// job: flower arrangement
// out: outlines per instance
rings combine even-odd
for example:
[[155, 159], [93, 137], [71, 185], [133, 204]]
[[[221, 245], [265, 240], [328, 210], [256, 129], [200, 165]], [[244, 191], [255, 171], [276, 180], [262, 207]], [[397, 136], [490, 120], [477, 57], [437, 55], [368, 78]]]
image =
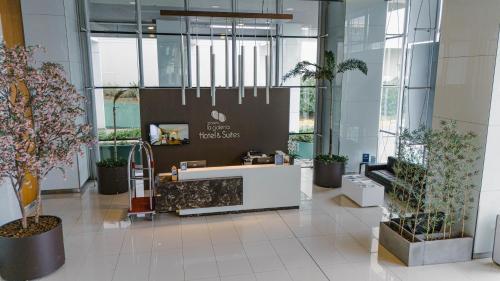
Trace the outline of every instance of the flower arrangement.
[[[16, 196], [22, 216], [22, 228], [28, 228], [28, 214], [24, 205], [22, 196], [27, 173], [31, 174], [40, 182], [51, 170], [58, 169], [64, 172], [64, 167], [72, 165], [75, 153], [82, 153], [84, 145], [90, 146], [93, 142], [91, 132], [91, 126], [85, 123], [85, 99], [66, 78], [62, 66], [52, 63], [44, 63], [39, 67], [34, 67], [33, 53], [38, 47], [19, 47], [11, 48], [1, 45], [0, 50], [0, 180], [9, 180]], [[37, 223], [41, 212], [41, 200], [40, 187], [36, 200], [35, 220]]]

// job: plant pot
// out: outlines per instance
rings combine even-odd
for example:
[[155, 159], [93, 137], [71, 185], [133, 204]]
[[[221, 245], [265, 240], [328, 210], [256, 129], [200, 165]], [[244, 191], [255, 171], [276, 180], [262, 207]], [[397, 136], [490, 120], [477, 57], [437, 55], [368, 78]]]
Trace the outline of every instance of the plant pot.
[[98, 173], [98, 191], [100, 194], [109, 195], [123, 193], [128, 191], [128, 183], [127, 166], [120, 167], [97, 167]]
[[31, 280], [43, 277], [55, 271], [65, 263], [65, 257], [62, 226], [62, 219], [55, 217], [59, 222], [57, 226], [45, 232], [31, 236], [20, 238], [0, 237], [0, 274], [2, 278], [9, 281], [18, 280]]
[[[388, 225], [393, 222], [380, 222], [379, 243], [404, 263], [408, 266], [415, 266], [448, 263], [459, 262], [471, 260], [472, 256], [473, 239], [470, 237], [424, 241], [421, 236], [417, 236], [415, 242], [411, 242], [402, 236]], [[402, 230], [404, 234], [411, 235], [408, 231]]]
[[290, 157], [289, 161], [289, 165], [294, 165], [295, 163], [295, 158]]
[[337, 188], [341, 187], [342, 181], [342, 177], [345, 173], [345, 163], [342, 162], [326, 163], [322, 161], [314, 160], [314, 184], [320, 186], [330, 188]]

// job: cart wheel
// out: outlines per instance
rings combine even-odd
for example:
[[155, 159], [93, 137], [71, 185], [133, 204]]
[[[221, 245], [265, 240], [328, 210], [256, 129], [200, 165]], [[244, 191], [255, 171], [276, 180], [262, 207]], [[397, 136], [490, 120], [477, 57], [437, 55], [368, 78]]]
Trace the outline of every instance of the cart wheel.
[[128, 216], [131, 223], [132, 223], [136, 220], [137, 216], [135, 215], [130, 215]]
[[149, 221], [153, 221], [153, 214], [146, 214], [145, 219], [145, 220]]

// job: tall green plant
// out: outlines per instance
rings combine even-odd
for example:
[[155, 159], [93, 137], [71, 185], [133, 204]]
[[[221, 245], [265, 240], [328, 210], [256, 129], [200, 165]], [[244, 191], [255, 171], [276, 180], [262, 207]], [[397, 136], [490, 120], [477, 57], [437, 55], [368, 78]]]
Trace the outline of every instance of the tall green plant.
[[[424, 226], [424, 239], [446, 239], [465, 236], [465, 225], [473, 202], [472, 191], [475, 187], [474, 178], [478, 173], [476, 166], [479, 155], [480, 148], [477, 144], [477, 136], [472, 132], [460, 133], [454, 121], [444, 121], [438, 130], [428, 130], [423, 128], [413, 131], [403, 130], [400, 136], [399, 143], [398, 161], [394, 168], [396, 176], [390, 196], [389, 210], [392, 218], [398, 218], [400, 235], [406, 230], [411, 233], [411, 241], [415, 241], [418, 225]], [[442, 225], [438, 230], [437, 225]]]
[[284, 75], [283, 79], [286, 80], [292, 77], [301, 76], [302, 82], [311, 79], [327, 81], [330, 89], [330, 97], [329, 118], [330, 122], [329, 133], [329, 144], [328, 155], [332, 157], [333, 129], [333, 83], [337, 75], [352, 70], [359, 70], [365, 75], [369, 72], [366, 63], [357, 59], [349, 59], [337, 64], [335, 54], [331, 51], [326, 51], [324, 55], [324, 61], [323, 66], [306, 61], [302, 61], [296, 64], [294, 68]]

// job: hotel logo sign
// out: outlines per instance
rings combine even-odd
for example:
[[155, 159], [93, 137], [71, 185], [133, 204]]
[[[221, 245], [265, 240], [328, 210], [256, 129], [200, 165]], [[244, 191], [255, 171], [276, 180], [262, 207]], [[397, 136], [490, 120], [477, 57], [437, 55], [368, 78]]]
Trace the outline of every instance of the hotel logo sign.
[[240, 133], [233, 131], [230, 125], [225, 123], [227, 120], [226, 115], [216, 110], [213, 110], [210, 115], [214, 121], [208, 121], [204, 131], [199, 132], [199, 137], [201, 140], [222, 139], [236, 139], [240, 138]]

